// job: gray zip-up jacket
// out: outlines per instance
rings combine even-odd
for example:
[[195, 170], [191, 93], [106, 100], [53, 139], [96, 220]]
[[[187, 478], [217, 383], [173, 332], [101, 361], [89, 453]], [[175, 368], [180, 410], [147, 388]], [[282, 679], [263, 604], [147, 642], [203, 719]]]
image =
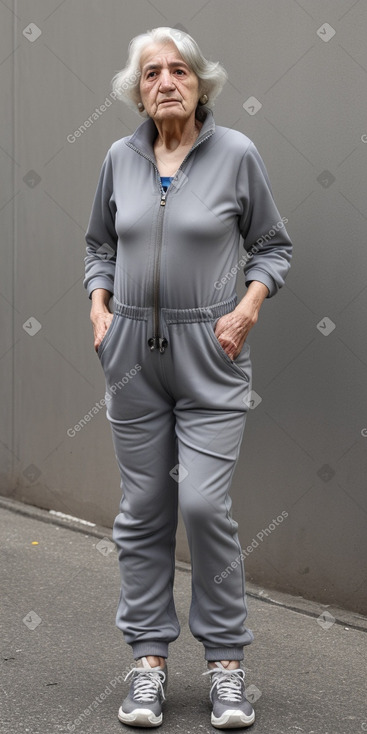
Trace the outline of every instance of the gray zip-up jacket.
[[[87, 242], [84, 285], [90, 298], [93, 289], [104, 288], [111, 292], [120, 303], [146, 307], [187, 308], [204, 307], [231, 299], [235, 294], [237, 272], [244, 270], [246, 284], [254, 280], [264, 283], [269, 288], [269, 298], [283, 285], [290, 265], [292, 245], [284, 225], [288, 220], [281, 217], [275, 204], [265, 166], [255, 146], [248, 137], [238, 131], [215, 125], [212, 113], [208, 111], [196, 141], [184, 160], [165, 194], [162, 187], [153, 149], [157, 129], [152, 119], [145, 120], [132, 135], [115, 141], [107, 152], [101, 171], [85, 238]], [[245, 251], [239, 251], [240, 234], [243, 238]]]

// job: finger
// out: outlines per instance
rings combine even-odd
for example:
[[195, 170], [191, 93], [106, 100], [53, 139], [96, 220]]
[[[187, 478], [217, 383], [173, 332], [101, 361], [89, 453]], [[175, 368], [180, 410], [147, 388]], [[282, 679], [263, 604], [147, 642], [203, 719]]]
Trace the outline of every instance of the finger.
[[223, 348], [227, 350], [232, 350], [237, 348], [237, 342], [234, 340], [227, 337], [222, 336], [218, 338], [218, 340]]
[[221, 317], [216, 323], [215, 327], [214, 332], [217, 336], [221, 334], [225, 331], [228, 326], [227, 321]]
[[228, 342], [224, 342], [220, 340], [218, 340], [222, 348], [231, 359], [233, 357], [231, 356], [234, 350], [234, 347], [230, 344]]
[[[99, 332], [96, 335], [95, 333], [94, 344], [94, 348], [96, 352], [97, 352], [100, 345], [103, 339], [104, 335]], [[106, 329], [104, 333], [106, 333], [107, 330]]]

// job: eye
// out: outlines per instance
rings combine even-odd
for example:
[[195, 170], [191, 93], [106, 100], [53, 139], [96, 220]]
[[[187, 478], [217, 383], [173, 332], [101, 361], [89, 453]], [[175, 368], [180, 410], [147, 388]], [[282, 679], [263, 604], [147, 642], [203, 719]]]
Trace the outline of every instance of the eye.
[[147, 78], [152, 78], [156, 73], [155, 71], [151, 71], [147, 73]]
[[180, 75], [184, 75], [185, 73], [186, 72], [182, 69], [176, 69], [176, 74]]

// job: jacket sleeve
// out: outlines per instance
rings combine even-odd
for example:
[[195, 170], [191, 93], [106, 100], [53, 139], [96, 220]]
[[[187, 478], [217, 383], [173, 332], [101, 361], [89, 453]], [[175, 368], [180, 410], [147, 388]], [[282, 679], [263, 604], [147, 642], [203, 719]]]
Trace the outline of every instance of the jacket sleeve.
[[273, 296], [283, 285], [290, 266], [290, 262], [292, 254], [292, 243], [285, 228], [286, 218], [281, 218], [278, 210], [275, 204], [267, 171], [263, 161], [252, 141], [242, 159], [237, 182], [239, 199], [241, 203], [242, 213], [240, 217], [240, 229], [244, 242], [246, 253], [244, 257], [245, 263], [244, 271], [246, 286], [254, 280], [264, 283], [269, 289], [268, 297]]
[[103, 162], [85, 237], [87, 244], [85, 261], [85, 275], [83, 284], [87, 291], [90, 299], [93, 290], [97, 288], [103, 288], [114, 294], [114, 280], [116, 263], [117, 235], [115, 228], [115, 219], [116, 207], [113, 195], [113, 175], [110, 149]]

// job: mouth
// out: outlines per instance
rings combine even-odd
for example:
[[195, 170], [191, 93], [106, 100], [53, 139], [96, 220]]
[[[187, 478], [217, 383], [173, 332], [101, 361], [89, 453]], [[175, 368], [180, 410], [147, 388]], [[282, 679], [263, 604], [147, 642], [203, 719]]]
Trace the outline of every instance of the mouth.
[[175, 99], [171, 98], [173, 99], [168, 99], [160, 101], [159, 104], [163, 104], [172, 103], [179, 103], [179, 100]]

